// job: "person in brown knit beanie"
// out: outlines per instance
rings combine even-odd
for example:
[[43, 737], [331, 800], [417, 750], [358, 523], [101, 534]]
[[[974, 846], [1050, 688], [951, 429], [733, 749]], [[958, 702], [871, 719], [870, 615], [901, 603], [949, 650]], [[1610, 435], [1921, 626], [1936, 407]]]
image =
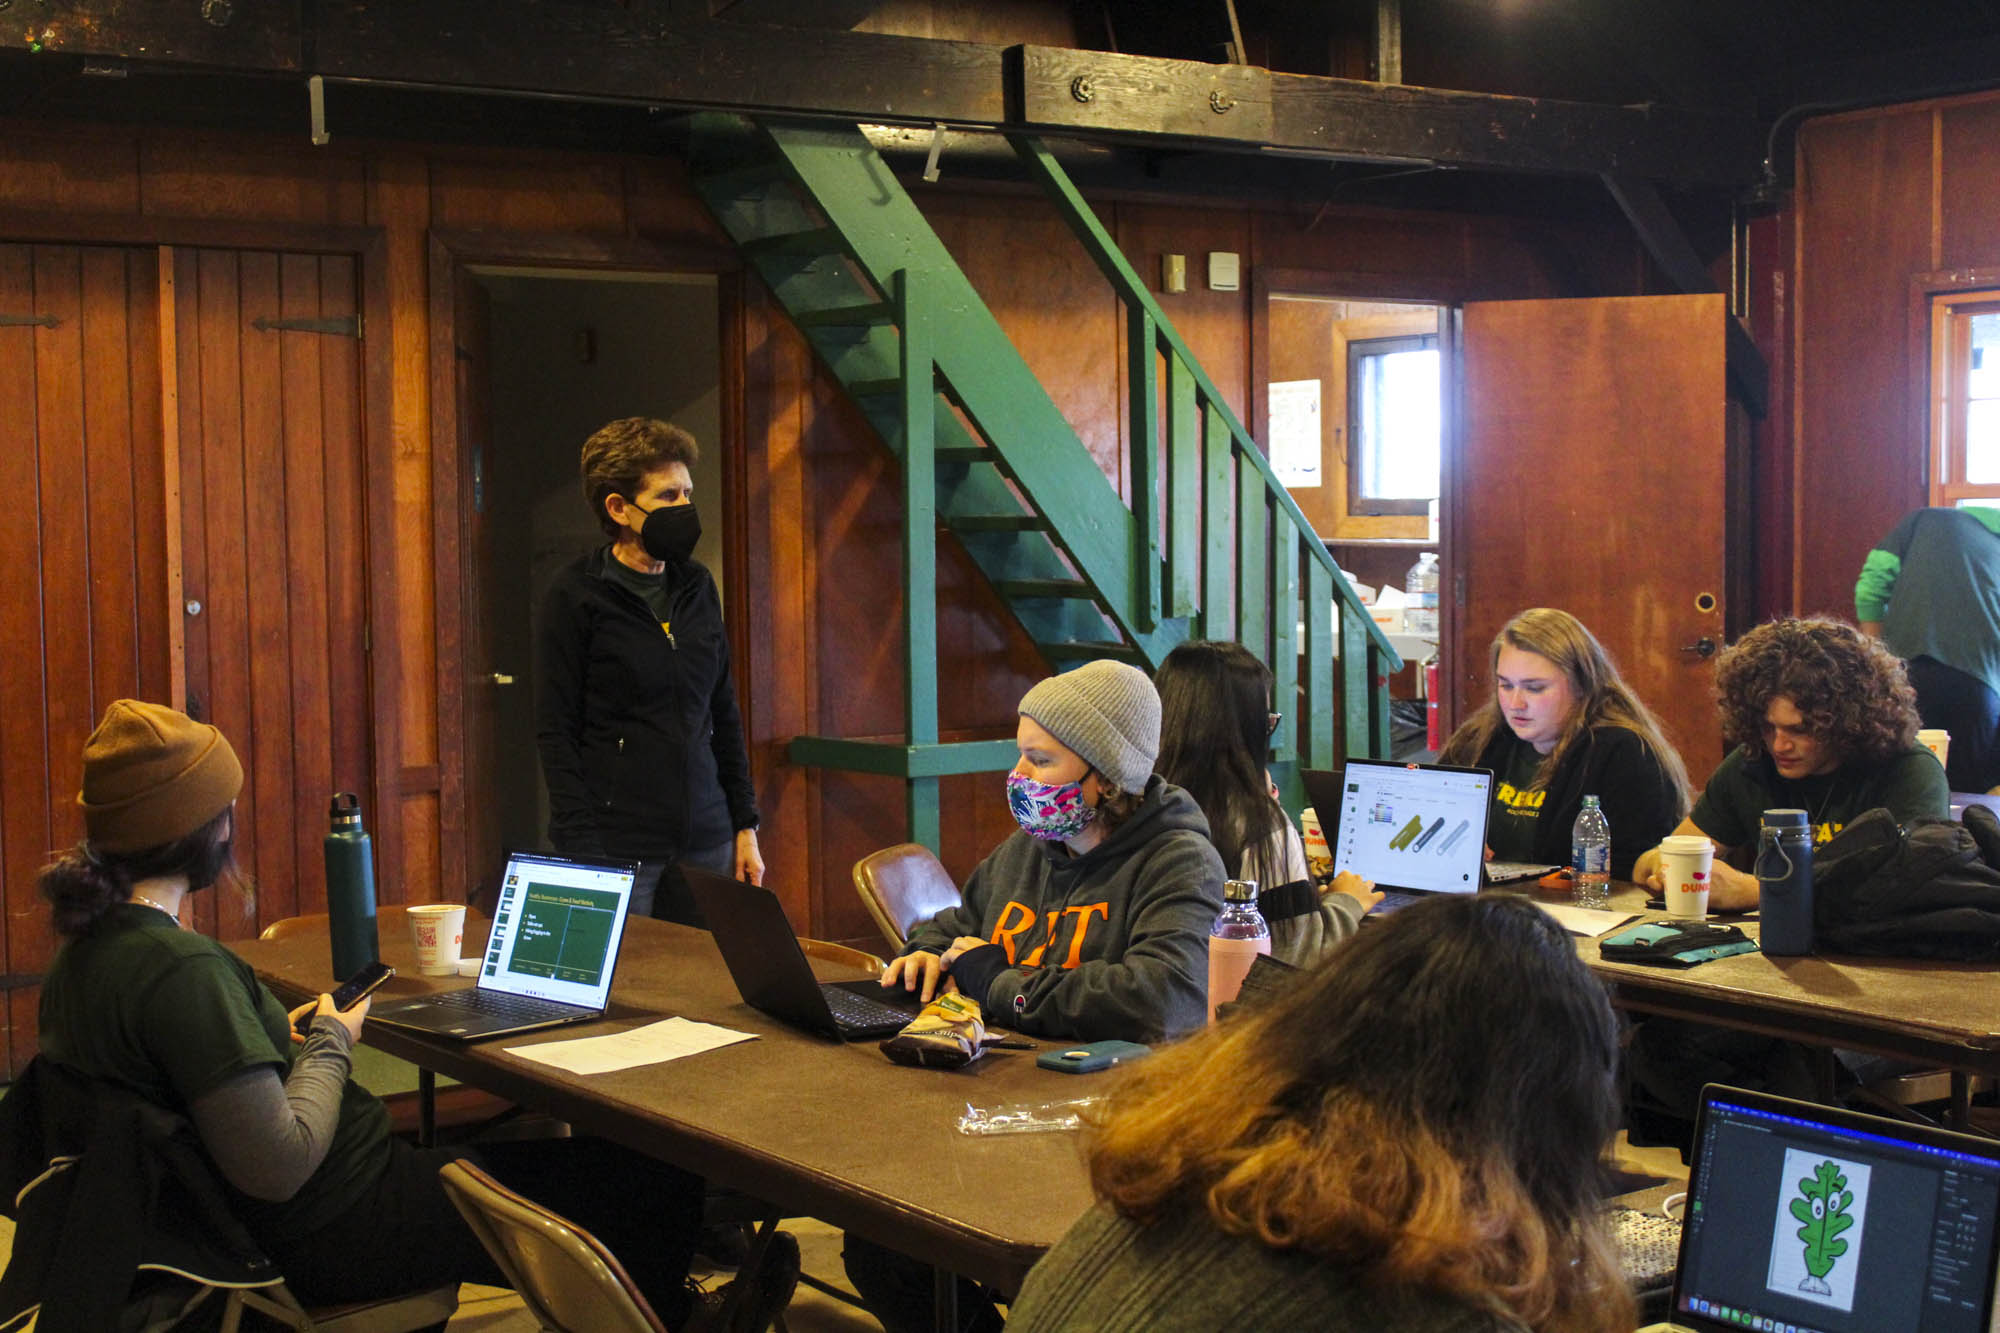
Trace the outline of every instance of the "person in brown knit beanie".
[[223, 733], [164, 705], [119, 699], [84, 744], [80, 806], [86, 835], [40, 877], [62, 945], [48, 969], [40, 1001], [38, 1058], [89, 1084], [115, 1086], [186, 1118], [224, 1185], [231, 1208], [295, 1294], [309, 1305], [372, 1300], [464, 1281], [504, 1286], [506, 1280], [443, 1191], [437, 1172], [449, 1159], [470, 1158], [508, 1187], [580, 1222], [611, 1247], [670, 1327], [694, 1329], [722, 1293], [701, 1293], [685, 1281], [700, 1222], [703, 1188], [697, 1178], [605, 1141], [582, 1137], [423, 1150], [394, 1137], [384, 1104], [351, 1080], [351, 1048], [359, 1038], [369, 1001], [338, 1011], [328, 993], [289, 1014], [240, 957], [180, 921], [184, 895], [212, 884], [227, 865], [243, 769]]

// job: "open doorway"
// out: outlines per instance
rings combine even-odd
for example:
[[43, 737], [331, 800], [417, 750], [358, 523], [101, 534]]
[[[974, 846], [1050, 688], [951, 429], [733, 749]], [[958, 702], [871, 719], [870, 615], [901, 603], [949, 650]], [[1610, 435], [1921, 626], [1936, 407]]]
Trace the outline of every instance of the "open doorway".
[[[1267, 293], [1268, 363], [1267, 431], [1273, 467], [1342, 569], [1383, 604], [1376, 617], [1408, 665], [1391, 682], [1393, 755], [1402, 759], [1427, 753], [1425, 661], [1436, 656], [1442, 641], [1438, 590], [1444, 586], [1439, 499], [1443, 494], [1450, 307], [1437, 304], [1274, 288]], [[1421, 569], [1424, 592], [1412, 595], [1412, 574]]]
[[460, 426], [464, 459], [462, 497], [466, 687], [466, 870], [471, 892], [490, 881], [506, 847], [546, 846], [548, 803], [535, 741], [535, 637], [542, 598], [562, 568], [606, 540], [588, 508], [578, 482], [578, 453], [587, 435], [608, 421], [629, 416], [657, 417], [687, 429], [702, 447], [692, 478], [704, 528], [695, 556], [712, 572], [726, 603], [718, 279], [713, 273], [619, 273], [474, 265], [461, 269], [455, 302]]

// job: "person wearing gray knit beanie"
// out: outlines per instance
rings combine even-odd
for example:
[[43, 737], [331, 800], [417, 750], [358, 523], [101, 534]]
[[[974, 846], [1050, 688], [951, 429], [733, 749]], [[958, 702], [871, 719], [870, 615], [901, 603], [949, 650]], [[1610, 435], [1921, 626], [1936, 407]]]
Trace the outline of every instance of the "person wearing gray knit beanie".
[[1022, 699], [1017, 713], [1034, 721], [1122, 792], [1143, 793], [1160, 748], [1161, 701], [1152, 681], [1136, 667], [1108, 660], [1095, 660], [1037, 683]]

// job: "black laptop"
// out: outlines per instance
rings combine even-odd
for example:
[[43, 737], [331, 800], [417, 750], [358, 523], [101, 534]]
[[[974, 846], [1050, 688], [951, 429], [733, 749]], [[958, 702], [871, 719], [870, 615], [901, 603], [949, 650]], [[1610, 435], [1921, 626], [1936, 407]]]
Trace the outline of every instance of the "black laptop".
[[2000, 1141], [1711, 1084], [1702, 1096], [1669, 1323], [1649, 1326], [1645, 1333], [1710, 1333], [1746, 1329], [1795, 1333], [1982, 1333], [1995, 1327], [1996, 1257], [2000, 1257]]
[[509, 855], [497, 899], [494, 922], [473, 987], [411, 997], [372, 1007], [368, 1020], [400, 1028], [460, 1039], [493, 1037], [592, 1020], [605, 1013], [638, 867], [637, 863], [518, 852]]
[[886, 1037], [900, 1031], [923, 1008], [920, 1000], [900, 988], [885, 989], [874, 979], [840, 983], [819, 983], [777, 897], [768, 890], [685, 864], [683, 872], [744, 1002], [772, 1016], [819, 1034], [850, 1041]]

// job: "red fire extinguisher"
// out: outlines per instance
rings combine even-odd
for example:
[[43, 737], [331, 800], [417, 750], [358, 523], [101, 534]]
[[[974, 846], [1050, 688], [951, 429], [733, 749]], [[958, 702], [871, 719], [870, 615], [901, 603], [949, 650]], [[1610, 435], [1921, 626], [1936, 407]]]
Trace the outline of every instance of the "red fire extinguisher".
[[1439, 674], [1437, 661], [1434, 657], [1424, 662], [1424, 689], [1426, 700], [1426, 746], [1431, 752], [1439, 751], [1442, 742], [1439, 691]]

